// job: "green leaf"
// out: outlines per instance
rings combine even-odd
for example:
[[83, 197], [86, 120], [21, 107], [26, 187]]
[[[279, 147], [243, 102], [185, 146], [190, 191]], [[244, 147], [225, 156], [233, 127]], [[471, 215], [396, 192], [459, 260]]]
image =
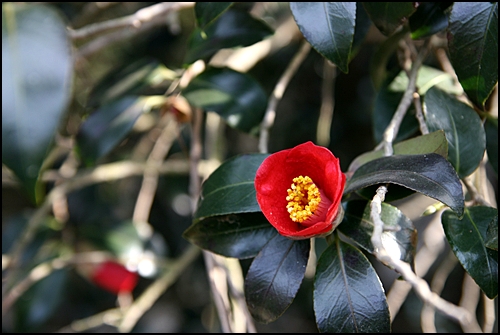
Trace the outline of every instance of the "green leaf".
[[138, 118], [142, 113], [145, 99], [129, 96], [100, 107], [83, 122], [77, 135], [77, 143], [80, 155], [87, 165], [91, 165], [95, 164], [96, 160], [106, 155], [117, 145], [121, 142], [130, 131]]
[[448, 159], [454, 167], [461, 179], [468, 176], [477, 168], [483, 157], [486, 145], [485, 132], [481, 120], [475, 111], [467, 105], [457, 100], [453, 97], [434, 87], [433, 87], [425, 94], [423, 109], [429, 131], [444, 130], [448, 141]]
[[310, 240], [292, 240], [276, 234], [264, 247], [253, 261], [247, 273], [245, 280], [245, 294], [248, 307], [252, 315], [258, 322], [267, 323], [274, 321], [282, 315], [292, 302], [300, 286], [304, 276], [310, 250]]
[[498, 177], [498, 120], [496, 117], [495, 119], [487, 117], [484, 126], [486, 137], [486, 148], [488, 156], [488, 160]]
[[348, 65], [355, 31], [356, 13], [356, 2], [290, 2], [290, 8], [295, 20], [300, 30], [308, 42], [323, 56], [334, 63], [343, 73], [348, 73]]
[[428, 37], [445, 29], [448, 25], [448, 19], [445, 12], [452, 3], [450, 2], [421, 2], [419, 6], [414, 14], [410, 18], [409, 22], [412, 39], [418, 39]]
[[203, 109], [206, 111], [213, 111], [220, 115], [226, 121], [229, 126], [245, 132], [255, 133], [264, 115], [267, 105], [267, 97], [265, 93], [258, 82], [247, 74], [237, 72], [228, 68], [210, 68], [192, 80], [182, 93], [192, 105]]
[[[399, 227], [399, 231], [384, 231], [382, 235], [382, 242], [386, 250], [390, 253], [393, 258], [399, 259], [405, 261], [413, 266], [417, 240], [417, 232], [411, 220], [406, 216], [397, 208], [386, 203], [382, 203], [381, 212], [380, 216], [385, 226], [392, 227]], [[370, 253], [374, 252], [371, 240], [374, 224], [370, 215], [370, 207], [371, 201], [351, 201], [347, 202], [343, 221], [338, 228], [341, 232], [352, 240], [358, 245]]]
[[377, 274], [367, 258], [359, 250], [337, 238], [323, 253], [318, 261], [314, 283], [314, 308], [318, 329], [322, 332], [335, 332], [342, 333], [363, 332], [386, 333], [391, 332], [389, 311], [383, 287]]
[[254, 18], [247, 12], [240, 10], [230, 9], [225, 12], [212, 24], [208, 26], [204, 32], [199, 28], [196, 28], [191, 35], [188, 42], [188, 49], [185, 61], [186, 64], [190, 64], [200, 59], [207, 60], [218, 51], [224, 48], [245, 47], [256, 43], [273, 34], [272, 29], [262, 21]]
[[201, 248], [227, 257], [231, 257], [241, 259], [255, 257], [262, 248], [277, 232], [275, 228], [271, 226], [267, 220], [260, 211], [255, 213], [245, 213], [236, 215], [232, 214], [211, 217], [195, 222], [183, 233], [183, 237]]
[[195, 10], [196, 20], [198, 27], [202, 30], [204, 30], [211, 24], [223, 13], [234, 3], [232, 2], [196, 2], [195, 6]]
[[346, 194], [371, 185], [390, 183], [397, 184], [421, 193], [442, 202], [460, 215], [463, 215], [464, 205], [462, 187], [461, 183], [455, 171], [448, 161], [440, 155], [433, 153], [421, 155], [404, 155], [390, 156], [376, 159], [358, 168], [351, 178], [347, 181], [344, 192]]
[[487, 229], [485, 245], [488, 248], [498, 251], [498, 216], [495, 216], [490, 222]]
[[408, 20], [408, 19], [416, 10], [418, 3], [412, 2], [363, 2], [364, 7], [376, 27], [386, 36], [390, 35], [394, 32], [404, 23]]
[[449, 15], [448, 40], [450, 60], [461, 84], [471, 101], [479, 107], [484, 109], [484, 104], [498, 81], [498, 2], [455, 2]]
[[33, 202], [40, 200], [35, 194], [36, 186], [41, 167], [50, 147], [71, 95], [72, 59], [70, 54], [71, 48], [67, 36], [66, 24], [55, 10], [42, 5], [31, 5], [11, 3], [2, 3], [2, 163], [9, 167], [19, 179]]
[[487, 237], [487, 230], [491, 221], [498, 216], [498, 210], [494, 208], [481, 206], [466, 208], [462, 220], [454, 213], [450, 211], [443, 212], [442, 217], [442, 221], [446, 237], [459, 261], [467, 272], [490, 299], [494, 299], [498, 294], [498, 252], [494, 250], [487, 248], [485, 244]]
[[260, 208], [257, 202], [254, 182], [256, 171], [268, 154], [248, 154], [233, 157], [225, 162], [209, 176], [202, 186], [201, 197], [196, 211], [194, 215], [194, 222], [213, 216], [254, 212], [260, 212]]
[[[417, 86], [419, 95], [424, 96], [430, 87], [436, 86], [446, 92], [452, 94], [459, 95], [463, 93], [462, 88], [457, 88], [451, 75], [447, 73], [425, 65], [418, 70], [416, 85]], [[400, 71], [398, 75], [394, 79], [389, 86], [389, 90], [393, 92], [405, 92], [409, 83], [408, 77], [405, 71]]]
[[[434, 132], [397, 143], [393, 146], [394, 154], [397, 155], [413, 155], [420, 154], [435, 153], [447, 158], [448, 154], [448, 145], [444, 131], [438, 130]], [[384, 157], [384, 150], [381, 149], [364, 153], [354, 159], [351, 163], [348, 169], [349, 172], [353, 172], [362, 165], [368, 162], [378, 158]]]

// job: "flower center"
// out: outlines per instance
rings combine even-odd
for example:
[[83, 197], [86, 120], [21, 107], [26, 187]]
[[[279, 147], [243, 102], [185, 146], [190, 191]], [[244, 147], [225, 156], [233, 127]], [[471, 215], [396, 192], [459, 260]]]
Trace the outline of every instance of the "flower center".
[[300, 176], [293, 179], [293, 183], [291, 184], [291, 188], [287, 190], [288, 195], [285, 199], [289, 202], [286, 207], [292, 221], [301, 223], [305, 221], [314, 214], [314, 213], [318, 208], [321, 202], [321, 197], [319, 189], [313, 182], [311, 178], [307, 176]]

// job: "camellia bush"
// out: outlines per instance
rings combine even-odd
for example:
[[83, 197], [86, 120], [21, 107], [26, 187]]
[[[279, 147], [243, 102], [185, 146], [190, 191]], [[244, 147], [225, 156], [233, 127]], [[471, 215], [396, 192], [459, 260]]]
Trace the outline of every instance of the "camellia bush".
[[162, 332], [392, 332], [498, 332], [498, 214], [497, 207], [498, 157], [498, 4], [489, 2], [296, 2], [287, 3], [177, 2], [154, 3], [2, 3], [2, 329], [9, 332], [79, 331]]

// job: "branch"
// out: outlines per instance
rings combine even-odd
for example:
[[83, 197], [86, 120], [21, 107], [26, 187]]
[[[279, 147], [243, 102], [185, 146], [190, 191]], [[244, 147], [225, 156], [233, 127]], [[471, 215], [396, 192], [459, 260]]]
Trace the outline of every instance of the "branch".
[[115, 42], [131, 37], [154, 27], [165, 23], [165, 15], [170, 12], [193, 6], [195, 2], [163, 2], [141, 9], [134, 14], [117, 19], [89, 25], [77, 30], [69, 30], [70, 37], [75, 40], [85, 38], [111, 30], [119, 29], [119, 30], [100, 37], [95, 39], [81, 47], [78, 53], [78, 57], [86, 57]]
[[[398, 259], [393, 258], [384, 247], [382, 243], [382, 235], [384, 224], [380, 217], [381, 209], [381, 204], [384, 200], [387, 189], [384, 185], [377, 189], [376, 194], [373, 198], [371, 205], [371, 210], [370, 215], [374, 224], [374, 230], [371, 238], [371, 242], [374, 248], [374, 254], [381, 263], [385, 264], [394, 269], [409, 283], [424, 303], [429, 304], [445, 315], [458, 321], [461, 325], [463, 329], [470, 329], [474, 323], [474, 318], [466, 309], [457, 306], [443, 299], [438, 295], [431, 291], [426, 281], [415, 274], [412, 270], [409, 264]], [[481, 329], [475, 331], [481, 332]]]
[[277, 83], [271, 95], [263, 120], [260, 126], [259, 149], [260, 153], [268, 153], [268, 141], [270, 128], [273, 126], [276, 113], [276, 108], [284, 93], [289, 82], [298, 69], [301, 64], [304, 60], [309, 52], [311, 47], [309, 43], [304, 40], [302, 45], [289, 64], [287, 68]]
[[416, 59], [413, 63], [410, 71], [408, 87], [404, 93], [402, 98], [390, 123], [387, 127], [384, 133], [384, 140], [375, 148], [377, 149], [384, 148], [385, 156], [389, 156], [393, 154], [392, 144], [397, 135], [402, 121], [409, 107], [413, 100], [413, 95], [415, 91], [418, 72], [428, 52], [428, 40], [426, 42]]
[[323, 63], [322, 97], [322, 102], [319, 115], [317, 129], [317, 140], [318, 144], [327, 147], [330, 142], [330, 135], [331, 125], [333, 117], [335, 104], [334, 93], [335, 80], [336, 66], [326, 59], [325, 59]]

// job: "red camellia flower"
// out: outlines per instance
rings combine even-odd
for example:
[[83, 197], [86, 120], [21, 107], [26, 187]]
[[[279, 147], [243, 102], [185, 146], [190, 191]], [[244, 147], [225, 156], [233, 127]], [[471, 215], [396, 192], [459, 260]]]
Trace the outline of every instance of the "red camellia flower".
[[112, 293], [117, 294], [123, 292], [131, 292], [135, 287], [138, 281], [138, 277], [137, 273], [128, 271], [123, 265], [112, 261], [106, 261], [99, 266], [92, 276], [92, 282], [98, 286]]
[[310, 141], [290, 149], [284, 150], [270, 155], [262, 163], [256, 173], [255, 184], [257, 200], [264, 215], [280, 234], [291, 239], [306, 239], [330, 234], [342, 220], [343, 215], [341, 200], [345, 184], [345, 176], [341, 171], [339, 161], [327, 148], [315, 145]]

